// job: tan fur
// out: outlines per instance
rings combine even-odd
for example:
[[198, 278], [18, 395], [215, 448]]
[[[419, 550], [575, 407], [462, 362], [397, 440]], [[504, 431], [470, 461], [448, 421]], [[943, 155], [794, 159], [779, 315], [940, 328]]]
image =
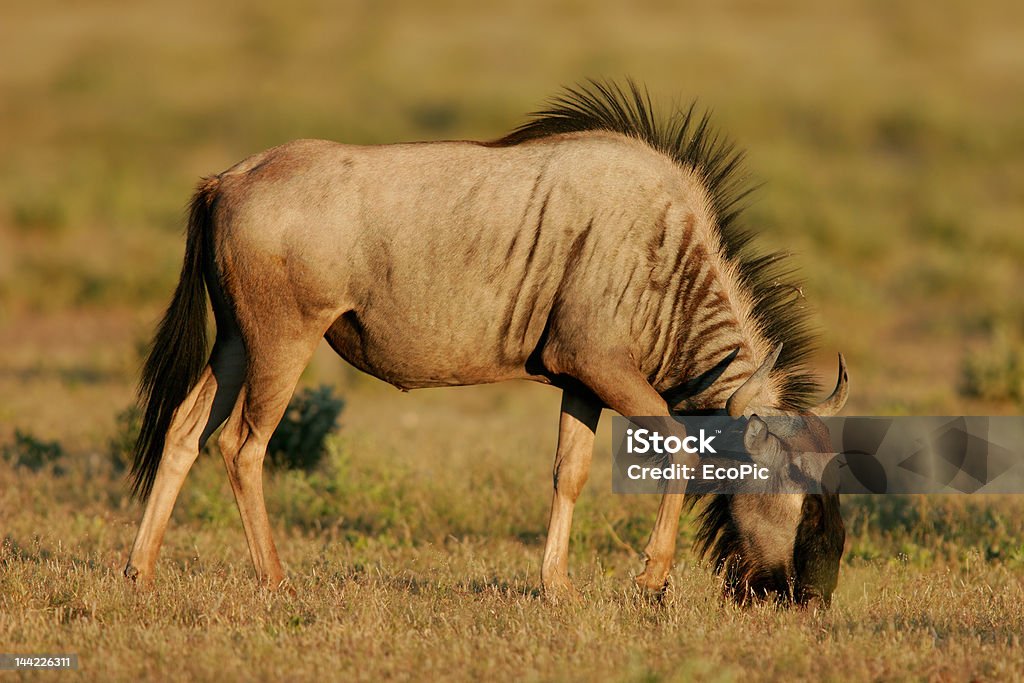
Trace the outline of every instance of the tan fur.
[[[125, 573], [136, 579], [150, 578], [173, 502], [205, 436], [226, 419], [219, 441], [258, 578], [273, 587], [285, 579], [263, 503], [261, 469], [266, 447], [312, 350], [323, 336], [351, 364], [402, 389], [487, 383], [517, 378], [553, 384], [564, 390], [554, 477], [554, 494], [542, 575], [546, 591], [570, 590], [566, 558], [573, 507], [587, 476], [600, 406], [628, 416], [668, 417], [669, 408], [661, 392], [712, 369], [731, 348], [740, 350], [723, 379], [687, 400], [687, 407], [721, 409], [729, 395], [764, 362], [771, 349], [752, 317], [752, 301], [722, 251], [709, 198], [696, 174], [636, 139], [608, 131], [562, 134], [512, 147], [450, 142], [362, 147], [306, 139], [269, 150], [237, 164], [204, 187], [210, 198], [212, 261], [207, 282], [218, 318], [218, 341], [206, 371], [169, 428], [157, 479]], [[682, 495], [665, 496], [647, 548], [647, 567], [638, 582], [653, 591], [664, 587], [674, 554]], [[760, 390], [754, 405], [776, 406], [779, 378], [775, 375]]]

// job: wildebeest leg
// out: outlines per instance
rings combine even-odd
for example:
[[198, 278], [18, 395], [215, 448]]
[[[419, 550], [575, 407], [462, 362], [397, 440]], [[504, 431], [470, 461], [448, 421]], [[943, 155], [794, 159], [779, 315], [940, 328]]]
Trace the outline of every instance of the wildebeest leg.
[[662, 497], [655, 524], [644, 551], [645, 561], [644, 571], [635, 579], [639, 587], [651, 593], [660, 594], [667, 588], [669, 575], [674, 559], [679, 523], [684, 501], [683, 494], [666, 493]]
[[[580, 373], [576, 376], [609, 407], [624, 416], [635, 418], [656, 418], [652, 420], [636, 420], [641, 424], [658, 430], [664, 434], [675, 434], [681, 438], [685, 437], [685, 427], [669, 418], [670, 412], [665, 401], [638, 370], [625, 360], [617, 362], [594, 363], [590, 365], [592, 372]], [[654, 528], [645, 549], [645, 570], [634, 579], [642, 589], [660, 595], [665, 589], [674, 557], [679, 520], [684, 498], [681, 493], [668, 493], [663, 496]], [[686, 458], [686, 462], [677, 456], [678, 463], [693, 466], [698, 462], [695, 457]]]
[[175, 501], [189, 470], [198, 456], [200, 449], [200, 437], [207, 424], [218, 388], [218, 382], [209, 364], [201, 375], [198, 382], [181, 405], [176, 410], [166, 435], [163, 452], [151, 493], [124, 572], [127, 578], [137, 582], [145, 582], [152, 578], [157, 557]]
[[246, 363], [245, 350], [240, 337], [226, 329], [219, 334], [208, 364], [194, 387], [175, 412], [165, 437], [163, 451], [152, 490], [124, 573], [127, 578], [137, 582], [151, 580], [159, 550], [174, 504], [189, 470], [210, 434], [226, 419], [235, 401], [242, 383]]
[[568, 549], [574, 506], [588, 478], [593, 450], [594, 436], [602, 407], [594, 398], [576, 390], [566, 389], [563, 393], [561, 406], [558, 443], [553, 472], [554, 490], [542, 567], [542, 584], [546, 595], [554, 596], [560, 593], [574, 593], [568, 574]]
[[283, 415], [299, 378], [315, 347], [318, 336], [310, 343], [290, 343], [279, 341], [267, 344], [250, 340], [247, 349], [250, 361], [248, 374], [233, 410], [219, 437], [218, 442], [242, 521], [247, 542], [258, 581], [267, 587], [276, 588], [284, 582], [285, 576], [272, 536], [263, 493], [262, 465], [269, 440]]

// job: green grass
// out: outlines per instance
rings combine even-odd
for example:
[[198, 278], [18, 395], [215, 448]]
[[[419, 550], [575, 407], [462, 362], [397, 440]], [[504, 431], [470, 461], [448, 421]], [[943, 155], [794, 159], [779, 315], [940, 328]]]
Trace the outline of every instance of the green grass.
[[715, 582], [685, 549], [674, 572], [675, 602], [663, 609], [643, 606], [628, 591], [657, 501], [611, 495], [605, 431], [574, 529], [572, 563], [584, 602], [553, 607], [536, 597], [556, 424], [557, 393], [525, 385], [400, 394], [345, 370], [327, 349], [319, 350], [302, 383], [339, 386], [346, 401], [342, 429], [316, 470], [268, 474], [266, 496], [297, 597], [254, 591], [238, 518], [217, 457], [203, 457], [182, 491], [153, 593], [128, 592], [118, 578], [140, 514], [114, 470], [122, 461], [140, 355], [180, 270], [183, 210], [195, 181], [268, 146], [304, 136], [358, 143], [501, 136], [558, 89], [588, 76], [634, 76], [664, 105], [698, 98], [741, 146], [761, 187], [747, 216], [766, 246], [794, 251], [823, 337], [815, 365], [830, 378], [837, 348], [847, 355], [852, 383], [851, 414], [994, 414], [1019, 412], [1024, 275], [1024, 52], [1018, 45], [1024, 7], [1006, 0], [945, 2], [941, 11], [912, 2], [640, 3], [518, 2], [487, 8], [455, 1], [264, 3], [57, 3], [4, 6], [0, 45], [0, 448], [31, 450], [56, 441], [62, 452], [37, 472], [15, 465], [22, 451], [0, 463], [0, 650], [74, 650], [82, 656], [84, 678], [232, 678], [485, 678], [674, 680], [806, 677], [862, 680], [1019, 678], [1024, 509], [1016, 498], [858, 498], [844, 501], [849, 537], [835, 610], [822, 617], [720, 606]]

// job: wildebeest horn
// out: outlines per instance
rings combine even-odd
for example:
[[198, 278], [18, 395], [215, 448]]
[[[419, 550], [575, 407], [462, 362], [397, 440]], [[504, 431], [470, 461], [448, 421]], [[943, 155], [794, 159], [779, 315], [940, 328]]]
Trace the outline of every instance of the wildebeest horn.
[[838, 353], [839, 367], [837, 384], [832, 394], [826, 399], [812, 410], [816, 415], [824, 417], [834, 416], [840, 412], [844, 406], [848, 398], [849, 391], [848, 382], [848, 375], [845, 362], [843, 355]]
[[783, 346], [781, 342], [774, 347], [760, 367], [739, 387], [727, 401], [726, 408], [729, 415], [734, 418], [741, 417], [750, 401], [758, 394], [778, 359]]

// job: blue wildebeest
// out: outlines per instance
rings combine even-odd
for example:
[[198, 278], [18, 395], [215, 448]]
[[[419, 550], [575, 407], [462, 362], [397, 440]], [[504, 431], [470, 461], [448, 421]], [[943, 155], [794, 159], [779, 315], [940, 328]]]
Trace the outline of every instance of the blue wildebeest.
[[[527, 379], [559, 387], [562, 397], [551, 512], [541, 570], [545, 593], [572, 592], [566, 561], [574, 505], [588, 476], [596, 426], [602, 407], [649, 420], [676, 412], [786, 413], [801, 417], [804, 428], [773, 435], [752, 419], [746, 444], [752, 454], [775, 452], [803, 439], [820, 452], [823, 436], [814, 416], [836, 413], [848, 395], [844, 367], [832, 396], [812, 409], [813, 378], [803, 366], [811, 346], [800, 303], [777, 254], [755, 254], [737, 220], [745, 189], [739, 169], [740, 155], [690, 109], [665, 124], [654, 117], [647, 94], [633, 84], [591, 83], [563, 94], [519, 129], [492, 143], [461, 141], [365, 146], [302, 139], [265, 151], [201, 182], [192, 201], [182, 275], [143, 371], [140, 393], [146, 411], [132, 469], [135, 493], [149, 500], [124, 574], [132, 580], [149, 580], [175, 499], [204, 442], [223, 424], [218, 440], [259, 581], [273, 587], [285, 580], [263, 500], [262, 467], [265, 450], [305, 365], [322, 337], [351, 365], [403, 389]], [[844, 536], [837, 496], [796, 495], [703, 497], [699, 545], [739, 602], [755, 595], [777, 595], [788, 601], [828, 600], [835, 585]], [[655, 594], [664, 588], [671, 568], [684, 496], [664, 495], [636, 583]], [[205, 330], [207, 292], [218, 331], [209, 355]]]

